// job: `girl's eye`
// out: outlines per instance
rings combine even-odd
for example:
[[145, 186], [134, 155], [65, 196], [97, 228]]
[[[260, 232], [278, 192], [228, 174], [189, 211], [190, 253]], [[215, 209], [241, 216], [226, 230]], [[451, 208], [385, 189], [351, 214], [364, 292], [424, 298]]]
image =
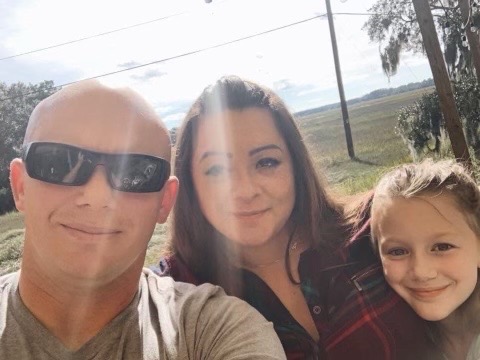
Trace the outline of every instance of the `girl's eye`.
[[217, 176], [221, 174], [224, 171], [225, 167], [226, 166], [220, 165], [212, 165], [214, 166], [210, 166], [205, 172], [205, 175], [210, 176]]
[[258, 161], [256, 165], [256, 168], [273, 168], [277, 167], [280, 163], [280, 161], [274, 158], [263, 158]]
[[406, 249], [400, 248], [394, 248], [387, 251], [387, 254], [391, 256], [397, 257], [406, 255], [408, 253]]
[[435, 252], [444, 252], [453, 249], [454, 247], [453, 245], [446, 243], [439, 243], [434, 245], [432, 250]]

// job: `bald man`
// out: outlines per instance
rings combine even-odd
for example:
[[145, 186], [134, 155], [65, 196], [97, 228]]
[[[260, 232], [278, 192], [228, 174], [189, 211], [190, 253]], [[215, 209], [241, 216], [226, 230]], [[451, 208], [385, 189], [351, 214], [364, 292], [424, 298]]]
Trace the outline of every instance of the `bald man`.
[[168, 132], [152, 108], [138, 94], [126, 89], [113, 89], [91, 81], [67, 87], [41, 102], [32, 113], [26, 132], [22, 158], [13, 159], [10, 168], [10, 178], [16, 206], [25, 216], [25, 238], [21, 271], [0, 277], [0, 359], [284, 359], [283, 351], [271, 325], [246, 303], [225, 295], [222, 290], [211, 285], [196, 287], [159, 277], [143, 267], [147, 246], [156, 224], [165, 222], [175, 201], [179, 181], [170, 174], [170, 142]]

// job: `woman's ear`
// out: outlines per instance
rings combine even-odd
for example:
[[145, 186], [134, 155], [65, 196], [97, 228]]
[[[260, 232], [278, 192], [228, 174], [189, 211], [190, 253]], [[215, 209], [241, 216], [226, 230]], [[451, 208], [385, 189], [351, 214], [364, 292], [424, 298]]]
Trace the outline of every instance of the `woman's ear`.
[[178, 191], [179, 185], [178, 179], [174, 176], [171, 176], [167, 181], [163, 189], [163, 194], [161, 202], [161, 206], [159, 210], [157, 218], [157, 222], [161, 224], [166, 222], [169, 214], [174, 205]]
[[[476, 237], [477, 241], [477, 267], [479, 270], [479, 277], [480, 275], [480, 236], [477, 235]], [[480, 278], [479, 279], [480, 281]]]
[[477, 269], [478, 267], [480, 272], [480, 238], [478, 238], [478, 242], [479, 244], [477, 252]]
[[16, 158], [11, 161], [10, 166], [10, 183], [13, 196], [16, 207], [18, 211], [23, 212], [25, 203], [24, 188], [25, 173], [25, 169], [23, 161], [19, 158]]

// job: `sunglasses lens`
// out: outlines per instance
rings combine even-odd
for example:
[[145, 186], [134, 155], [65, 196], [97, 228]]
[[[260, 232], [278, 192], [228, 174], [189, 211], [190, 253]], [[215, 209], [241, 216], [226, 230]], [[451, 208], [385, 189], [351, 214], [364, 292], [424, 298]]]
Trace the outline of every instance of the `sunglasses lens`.
[[112, 155], [108, 162], [111, 185], [117, 190], [129, 192], [153, 192], [158, 191], [162, 188], [170, 174], [170, 166], [168, 162], [162, 159], [145, 155]]
[[24, 158], [29, 176], [35, 179], [54, 184], [69, 185], [85, 185], [98, 164], [104, 165], [112, 188], [120, 191], [131, 192], [155, 192], [161, 190], [170, 174], [170, 165], [168, 161], [154, 156], [135, 154], [103, 154], [85, 150], [64, 144], [54, 143], [31, 143]]
[[45, 143], [35, 143], [30, 146], [26, 157], [27, 171], [32, 178], [55, 184], [76, 185], [80, 185], [86, 182], [93, 169], [91, 161], [81, 149], [61, 144]]

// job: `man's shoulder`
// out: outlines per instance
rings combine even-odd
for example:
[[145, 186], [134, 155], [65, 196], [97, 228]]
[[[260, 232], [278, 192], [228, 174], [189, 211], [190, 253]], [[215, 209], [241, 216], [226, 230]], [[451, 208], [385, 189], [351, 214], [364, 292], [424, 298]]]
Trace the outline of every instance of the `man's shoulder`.
[[149, 296], [158, 306], [167, 306], [173, 309], [178, 313], [178, 311], [185, 313], [195, 314], [194, 318], [213, 311], [226, 312], [249, 311], [254, 310], [245, 301], [233, 296], [227, 295], [221, 287], [207, 283], [198, 285], [177, 281], [170, 277], [166, 276], [160, 276], [150, 269], [144, 269], [142, 275], [148, 285], [148, 290]]
[[163, 276], [167, 276], [171, 277], [177, 281], [185, 282], [193, 284], [198, 285], [202, 283], [185, 262], [181, 258], [174, 254], [161, 258], [157, 266], [151, 268], [158, 275]]
[[12, 286], [16, 287], [18, 283], [18, 280], [19, 272], [12, 272], [14, 273], [10, 273], [0, 276], [0, 293], [8, 292], [12, 287]]
[[159, 276], [149, 269], [144, 269], [141, 279], [142, 302], [145, 300], [143, 290], [147, 288], [149, 299], [148, 310], [157, 312], [155, 317], [158, 321], [165, 344], [176, 343], [179, 348], [178, 354], [187, 353], [191, 354], [196, 353], [195, 358], [215, 358], [219, 359], [230, 358], [244, 359], [249, 358], [284, 359], [284, 354], [280, 343], [271, 323], [268, 323], [260, 313], [241, 299], [228, 295], [218, 286], [206, 283], [198, 286], [192, 284], [176, 281], [172, 278], [167, 276]]
[[207, 283], [199, 285], [195, 285], [187, 282], [179, 281], [169, 276], [162, 276], [157, 274], [154, 270], [145, 268], [143, 271], [142, 277], [147, 285], [150, 296], [160, 296], [169, 301], [181, 302], [188, 298], [194, 298], [196, 299], [201, 298], [222, 297], [227, 296], [221, 287]]

